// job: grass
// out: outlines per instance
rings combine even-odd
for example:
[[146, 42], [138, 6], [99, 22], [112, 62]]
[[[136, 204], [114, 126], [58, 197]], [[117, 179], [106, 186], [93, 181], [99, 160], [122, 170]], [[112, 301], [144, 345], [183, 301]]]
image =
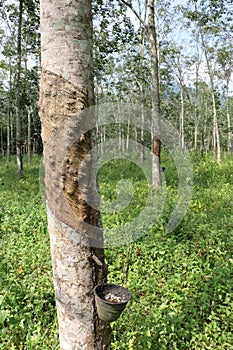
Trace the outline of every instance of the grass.
[[34, 159], [33, 164], [29, 165], [25, 164], [24, 179], [18, 180], [16, 166], [12, 162], [8, 167], [1, 162], [0, 169], [0, 184], [1, 188], [0, 199], [1, 206], [0, 219], [0, 334], [0, 350], [27, 349], [58, 349], [57, 325], [53, 290], [51, 283], [51, 265], [49, 253], [49, 241], [46, 228], [45, 208], [38, 189], [39, 181], [38, 159]]
[[[226, 154], [220, 166], [211, 156], [202, 157], [193, 154], [194, 177], [193, 196], [188, 210], [181, 224], [171, 233], [166, 232], [166, 224], [177, 197], [177, 175], [170, 158], [165, 155], [163, 159], [166, 168], [167, 196], [163, 213], [156, 224], [139, 239], [128, 245], [106, 249], [106, 257], [109, 267], [109, 281], [129, 287], [133, 297], [120, 319], [113, 323], [112, 350], [132, 350], [149, 349], [154, 350], [179, 349], [202, 350], [206, 349], [233, 350], [233, 218], [232, 214], [233, 194], [233, 158]], [[0, 165], [0, 255], [0, 350], [22, 349], [45, 350], [58, 349], [57, 324], [51, 276], [51, 266], [44, 204], [40, 196], [38, 180], [39, 159], [34, 158], [32, 165], [25, 165], [24, 178], [18, 181], [16, 167], [13, 163], [8, 166], [1, 160]], [[148, 192], [148, 187], [142, 173], [132, 163], [118, 160], [107, 164], [101, 168], [99, 178], [101, 195], [107, 204], [111, 201], [117, 204], [118, 193], [117, 182], [125, 178], [132, 173], [134, 190], [128, 205], [119, 211], [115, 206], [113, 211], [103, 214], [103, 223], [106, 228], [115, 228], [133, 220], [145, 205]], [[128, 187], [127, 182], [120, 185]]]

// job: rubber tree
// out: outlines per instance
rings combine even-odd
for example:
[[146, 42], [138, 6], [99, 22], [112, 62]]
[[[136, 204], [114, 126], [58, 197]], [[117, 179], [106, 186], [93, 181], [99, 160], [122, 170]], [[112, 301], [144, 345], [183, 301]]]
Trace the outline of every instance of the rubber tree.
[[21, 47], [22, 41], [21, 35], [22, 31], [22, 27], [23, 5], [23, 0], [19, 0], [18, 24], [17, 41], [17, 62], [15, 80], [15, 92], [16, 102], [15, 106], [16, 116], [16, 155], [18, 170], [18, 177], [20, 178], [22, 175], [23, 168], [22, 157], [22, 152], [21, 148], [22, 144], [21, 136], [21, 119], [20, 98], [20, 93], [21, 63], [21, 59], [22, 51]]
[[148, 18], [146, 22], [139, 14], [131, 1], [121, 0], [121, 2], [131, 9], [133, 13], [146, 30], [148, 37], [149, 47], [151, 79], [151, 88], [152, 122], [152, 150], [153, 154], [152, 165], [152, 184], [155, 188], [160, 187], [162, 183], [161, 179], [160, 158], [160, 151], [161, 147], [160, 142], [160, 98], [159, 75], [158, 44], [157, 40], [158, 34], [156, 30], [155, 19], [155, 0], [148, 0], [146, 4], [147, 8], [147, 16]]
[[229, 90], [230, 86], [230, 82], [233, 68], [233, 57], [232, 59], [233, 48], [231, 44], [229, 46], [229, 44], [224, 46], [224, 44], [218, 51], [218, 61], [221, 67], [222, 73], [221, 72], [222, 77], [225, 82], [226, 104], [227, 127], [228, 139], [227, 144], [227, 148], [228, 152], [232, 152], [233, 148], [233, 137], [231, 127], [231, 123], [230, 102], [230, 94]]
[[155, 24], [155, 9], [154, 0], [148, 0], [147, 7], [148, 5], [148, 29], [149, 41], [151, 64], [152, 88], [152, 149], [153, 153], [152, 168], [152, 183], [154, 187], [160, 187], [161, 185], [160, 157], [160, 99], [159, 76], [159, 64], [158, 60], [157, 39], [157, 34]]
[[[40, 117], [42, 125], [42, 136], [44, 147], [44, 160], [48, 230], [50, 236], [54, 286], [59, 327], [60, 346], [61, 350], [100, 350], [109, 349], [111, 330], [109, 324], [99, 321], [94, 301], [93, 289], [95, 285], [106, 281], [106, 266], [104, 261], [103, 238], [98, 230], [99, 236], [95, 238], [99, 244], [93, 244], [93, 232], [100, 224], [99, 211], [88, 204], [90, 199], [89, 188], [93, 186], [93, 176], [90, 165], [94, 160], [91, 154], [93, 135], [91, 130], [78, 134], [79, 131], [85, 129], [88, 108], [94, 104], [92, 42], [92, 19], [91, 0], [40, 0], [41, 22], [41, 58], [42, 72], [40, 84]], [[85, 179], [85, 185], [81, 188], [79, 179]], [[66, 157], [61, 156], [64, 151]], [[86, 162], [88, 166], [81, 166]]]
[[226, 23], [231, 23], [232, 17], [232, 11], [229, 11], [230, 0], [223, 1], [219, 0], [203, 1], [193, 0], [188, 0], [185, 6], [181, 6], [183, 15], [187, 19], [189, 24], [194, 23], [195, 27], [198, 31], [199, 35], [200, 45], [203, 51], [206, 63], [207, 72], [209, 76], [210, 85], [212, 92], [213, 123], [213, 145], [214, 151], [217, 155], [217, 159], [220, 164], [221, 160], [221, 146], [218, 110], [217, 111], [216, 84], [216, 77], [215, 66], [217, 62], [218, 44], [219, 42], [222, 47], [222, 40], [218, 40], [224, 35], [230, 37], [229, 30], [230, 26], [226, 25]]

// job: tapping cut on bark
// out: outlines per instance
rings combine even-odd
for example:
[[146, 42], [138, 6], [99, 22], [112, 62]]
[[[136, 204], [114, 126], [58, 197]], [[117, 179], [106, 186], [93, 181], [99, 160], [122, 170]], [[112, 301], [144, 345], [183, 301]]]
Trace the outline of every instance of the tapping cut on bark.
[[[88, 116], [88, 108], [94, 104], [92, 42], [92, 13], [91, 0], [70, 0], [64, 4], [64, 0], [41, 0], [41, 53], [42, 71], [40, 83], [40, 117], [42, 125], [42, 136], [44, 148], [44, 162], [48, 225], [52, 262], [54, 286], [59, 327], [60, 350], [107, 350], [110, 346], [111, 329], [109, 325], [98, 320], [94, 300], [94, 289], [95, 285], [106, 281], [107, 271], [104, 261], [103, 238], [100, 222], [100, 214], [97, 206], [92, 207], [92, 194], [95, 194], [95, 175], [91, 173], [95, 166], [95, 159], [90, 151], [92, 147], [92, 135], [88, 128], [88, 118], [94, 118], [94, 114]], [[96, 263], [97, 258], [103, 265]], [[97, 249], [93, 243], [98, 243]]]

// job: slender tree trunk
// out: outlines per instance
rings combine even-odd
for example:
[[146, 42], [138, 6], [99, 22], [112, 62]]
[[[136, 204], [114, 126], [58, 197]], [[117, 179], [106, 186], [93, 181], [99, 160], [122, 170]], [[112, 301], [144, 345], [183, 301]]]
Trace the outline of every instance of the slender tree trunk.
[[197, 146], [198, 134], [198, 123], [199, 122], [195, 121], [195, 125], [194, 136], [194, 150], [196, 151], [197, 150]]
[[[106, 270], [104, 262], [103, 239], [102, 235], [96, 236], [100, 248], [93, 248], [91, 243], [96, 227], [100, 225], [99, 212], [89, 206], [89, 192], [93, 185], [92, 163], [93, 159], [89, 156], [92, 145], [92, 136], [90, 131], [72, 141], [76, 134], [72, 129], [73, 124], [77, 130], [82, 130], [86, 122], [85, 109], [94, 104], [93, 83], [91, 0], [70, 0], [64, 4], [64, 0], [41, 0], [41, 37], [42, 49], [41, 53], [42, 73], [40, 85], [40, 116], [42, 123], [42, 135], [44, 146], [45, 184], [46, 182], [48, 227], [50, 236], [53, 273], [59, 328], [60, 346], [61, 350], [100, 350], [109, 349], [111, 331], [109, 324], [100, 321], [97, 316], [94, 301], [93, 289], [96, 284], [106, 282]], [[80, 181], [76, 180], [78, 175], [87, 182], [80, 189]], [[62, 150], [67, 150], [65, 159], [61, 158]], [[62, 136], [57, 139], [56, 134], [60, 132]], [[87, 167], [82, 166], [83, 161]], [[73, 142], [72, 146], [67, 145]]]
[[0, 147], [2, 156], [4, 156], [4, 148], [3, 133], [3, 129], [1, 124], [0, 129], [0, 142], [1, 146]]
[[[138, 133], [137, 126], [134, 126], [133, 128], [133, 132], [134, 134], [133, 139], [136, 140], [138, 139]], [[134, 152], [136, 153], [138, 149], [137, 144], [137, 142], [134, 142], [133, 145], [133, 152]]]
[[126, 146], [125, 146], [127, 153], [129, 150], [129, 145], [130, 131], [130, 119], [128, 119], [127, 128], [126, 144]]
[[10, 111], [8, 111], [7, 118], [7, 160], [8, 164], [10, 162], [11, 150], [10, 135], [10, 134], [11, 116]]
[[[123, 144], [122, 136], [122, 132], [121, 117], [121, 112], [119, 109], [119, 112], [117, 114], [116, 119], [117, 117], [116, 122], [118, 126], [118, 151], [121, 153], [123, 151], [123, 147], [122, 142]], [[120, 110], [120, 107], [119, 108]]]
[[206, 154], [209, 153], [210, 149], [211, 135], [210, 129], [208, 127], [207, 129], [208, 115], [208, 103], [206, 100], [205, 107], [205, 125], [204, 129], [206, 142], [205, 146]]
[[10, 162], [11, 150], [11, 117], [11, 98], [12, 80], [12, 71], [11, 62], [11, 58], [9, 58], [10, 75], [9, 78], [9, 93], [7, 111], [7, 160], [8, 164]]
[[[143, 81], [141, 80], [140, 79], [139, 83], [141, 95], [141, 141], [140, 139], [141, 147], [141, 163], [143, 164], [145, 160], [145, 149], [144, 130], [145, 120], [144, 109], [145, 91], [144, 93]], [[141, 40], [140, 49], [140, 54], [141, 62], [140, 64], [143, 68], [144, 66], [145, 55], [144, 50], [145, 41], [144, 38], [144, 28], [141, 22], [140, 23], [140, 42]], [[139, 15], [142, 19], [142, 15], [141, 2], [142, 1], [138, 0]], [[145, 8], [144, 21], [145, 22], [146, 20], [146, 10]]]
[[217, 158], [218, 163], [222, 162], [221, 161], [221, 154], [220, 141], [220, 137], [218, 124], [217, 111], [216, 102], [215, 93], [216, 92], [212, 91], [213, 110], [214, 118], [213, 117], [214, 128], [214, 136], [216, 144]]
[[[105, 112], [104, 115], [101, 115], [101, 143], [100, 147], [101, 149], [101, 153], [102, 155], [105, 151], [106, 134], [106, 116], [107, 114], [108, 116], [108, 107], [106, 104], [106, 115], [105, 116]], [[101, 93], [103, 96], [103, 89], [101, 86]]]
[[159, 67], [158, 63], [157, 42], [157, 35], [155, 27], [155, 21], [154, 0], [148, 0], [148, 27], [149, 41], [151, 64], [152, 88], [152, 150], [153, 154], [152, 167], [152, 185], [155, 187], [160, 187], [161, 185], [160, 155], [160, 104], [159, 81]]
[[184, 137], [184, 94], [182, 84], [180, 87], [180, 95], [181, 103], [180, 120], [180, 150], [183, 154], [185, 146]]
[[160, 40], [159, 35], [160, 31], [159, 20], [160, 15], [159, 10], [159, 1], [161, 0], [155, 0], [155, 10], [156, 8], [155, 15], [155, 23], [156, 41], [157, 51], [158, 69], [158, 74], [159, 90], [160, 92], [160, 78], [161, 80], [160, 73]]
[[11, 137], [10, 135], [11, 145], [11, 151], [13, 155], [14, 152], [14, 129], [13, 120], [13, 116], [11, 113], [10, 124], [10, 133]]
[[28, 161], [30, 164], [32, 156], [32, 152], [31, 135], [31, 116], [33, 111], [31, 105], [28, 109], [28, 136], [27, 134], [28, 141], [27, 143], [28, 149], [27, 148]]
[[18, 177], [21, 178], [22, 176], [23, 167], [22, 160], [22, 152], [21, 148], [22, 144], [21, 135], [21, 122], [20, 101], [20, 82], [21, 60], [21, 38], [22, 22], [23, 4], [23, 0], [19, 0], [19, 5], [18, 24], [17, 45], [17, 58], [16, 77], [15, 82], [16, 104], [16, 155], [18, 170]]
[[218, 124], [217, 109], [215, 93], [215, 89], [213, 72], [212, 72], [208, 56], [206, 44], [204, 38], [203, 33], [201, 33], [202, 46], [203, 46], [206, 62], [209, 76], [210, 80], [212, 96], [213, 112], [213, 141], [214, 145], [213, 146], [215, 151], [215, 146], [216, 144], [217, 160], [219, 164], [221, 161], [221, 152], [220, 137]]
[[100, 134], [99, 127], [99, 122], [100, 124], [99, 119], [99, 87], [98, 78], [96, 78], [95, 85], [95, 100], [96, 116], [96, 137], [98, 141], [99, 139]]
[[120, 1], [129, 7], [136, 16], [145, 29], [147, 27], [149, 38], [149, 46], [151, 66], [152, 88], [152, 97], [151, 95], [152, 103], [152, 125], [151, 129], [152, 145], [152, 151], [153, 155], [152, 162], [152, 186], [155, 188], [162, 186], [160, 163], [160, 151], [161, 147], [160, 136], [160, 95], [159, 72], [159, 63], [158, 59], [159, 55], [158, 50], [157, 35], [155, 23], [155, 0], [149, 0], [146, 2], [147, 8], [146, 8], [148, 15], [148, 21], [147, 25], [140, 15], [141, 14], [140, 5], [139, 7], [139, 15], [133, 5], [132, 1], [122, 0]]
[[[141, 104], [141, 160], [142, 164], [144, 163], [145, 159], [145, 148], [144, 131], [145, 118], [144, 111], [144, 106], [143, 101]], [[142, 90], [142, 101], [144, 100], [144, 94]]]
[[228, 144], [227, 146], [228, 152], [232, 152], [233, 147], [232, 143], [232, 139], [231, 122], [230, 114], [229, 101], [229, 81], [227, 81], [227, 102], [226, 100], [227, 108], [227, 118], [228, 134]]
[[[213, 151], [216, 155], [216, 148], [217, 150], [216, 141], [216, 129], [215, 118], [215, 114], [213, 118], [213, 122], [212, 129], [213, 127], [212, 137], [213, 147]], [[212, 102], [215, 101], [215, 97], [214, 99], [212, 95]], [[214, 108], [214, 103], [212, 106], [213, 110]]]
[[197, 47], [197, 61], [195, 69], [196, 73], [195, 71], [195, 133], [194, 146], [195, 152], [197, 149], [198, 131], [199, 120], [198, 103], [198, 94], [199, 90], [198, 86], [199, 80], [199, 68], [200, 60], [199, 55], [198, 36], [198, 32], [196, 29], [195, 38], [195, 39]]

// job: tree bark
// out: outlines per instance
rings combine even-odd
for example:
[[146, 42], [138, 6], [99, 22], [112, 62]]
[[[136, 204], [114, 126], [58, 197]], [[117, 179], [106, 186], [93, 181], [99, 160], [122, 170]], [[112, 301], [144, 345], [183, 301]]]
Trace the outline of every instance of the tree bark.
[[155, 23], [155, 7], [154, 0], [149, 0], [146, 2], [148, 17], [148, 24], [141, 17], [141, 11], [139, 5], [139, 13], [137, 12], [132, 3], [132, 1], [122, 0], [120, 1], [130, 8], [134, 14], [138, 19], [143, 27], [147, 29], [149, 38], [149, 46], [151, 66], [152, 89], [151, 93], [152, 105], [152, 125], [151, 129], [152, 143], [152, 186], [155, 188], [162, 186], [160, 163], [160, 151], [161, 147], [160, 136], [160, 96], [159, 71], [158, 50], [157, 35]]
[[10, 146], [11, 148], [10, 139], [10, 130], [11, 120], [11, 116], [10, 111], [8, 111], [7, 116], [7, 161], [9, 164], [10, 160], [11, 153]]
[[182, 84], [180, 84], [180, 95], [181, 103], [180, 120], [180, 150], [183, 154], [184, 152], [185, 147], [184, 132], [184, 93]]
[[160, 187], [161, 185], [160, 157], [160, 104], [159, 81], [159, 67], [158, 62], [157, 43], [157, 39], [155, 25], [155, 21], [154, 0], [148, 0], [148, 27], [149, 41], [151, 64], [152, 88], [152, 150], [153, 154], [152, 167], [152, 185], [155, 187]]
[[21, 125], [20, 104], [20, 82], [21, 60], [21, 38], [22, 24], [23, 4], [23, 0], [19, 0], [19, 5], [18, 24], [17, 45], [17, 58], [16, 77], [15, 82], [16, 104], [16, 155], [18, 170], [18, 177], [21, 178], [22, 176], [23, 167], [22, 160], [22, 152], [21, 148], [22, 144], [21, 135]]
[[[92, 233], [100, 224], [100, 218], [98, 210], [90, 208], [88, 194], [93, 181], [92, 167], [82, 167], [82, 161], [90, 165], [94, 160], [88, 155], [92, 148], [92, 135], [89, 131], [75, 139], [70, 147], [70, 142], [75, 136], [72, 125], [78, 130], [85, 129], [86, 108], [94, 104], [92, 49], [92, 29], [91, 0], [71, 0], [64, 3], [64, 0], [41, 0], [41, 41], [42, 47], [41, 54], [42, 74], [40, 84], [40, 116], [42, 124], [42, 136], [44, 147], [45, 185], [46, 183], [48, 227], [50, 238], [54, 285], [59, 326], [60, 350], [102, 350], [109, 349], [111, 330], [109, 324], [100, 321], [97, 317], [93, 291], [95, 285], [106, 281], [106, 269], [104, 261], [103, 239], [102, 235], [98, 236], [98, 249], [92, 246]], [[85, 179], [85, 188], [80, 188], [79, 177]], [[96, 264], [93, 255], [97, 257], [100, 265]], [[61, 154], [64, 150], [67, 157], [63, 159]], [[68, 220], [66, 216], [67, 212], [72, 213]]]
[[10, 135], [11, 145], [11, 152], [14, 153], [14, 133], [13, 118], [14, 120], [12, 113], [10, 116], [10, 133], [11, 137]]
[[228, 79], [226, 83], [227, 89], [226, 87], [227, 97], [226, 105], [227, 109], [227, 118], [228, 134], [228, 144], [227, 146], [228, 152], [232, 152], [233, 147], [232, 143], [232, 139], [231, 122], [230, 114], [229, 101], [229, 81]]
[[9, 79], [9, 93], [7, 109], [7, 160], [8, 164], [10, 162], [11, 152], [11, 117], [12, 119], [11, 112], [11, 98], [12, 80], [12, 71], [11, 58], [9, 58], [9, 66], [10, 70]]
[[27, 149], [28, 161], [30, 164], [32, 156], [32, 152], [31, 135], [31, 116], [33, 112], [33, 110], [31, 106], [28, 109], [28, 132], [27, 137], [28, 135]]
[[[208, 55], [206, 44], [204, 38], [203, 33], [201, 33], [202, 46], [203, 46], [206, 62], [209, 76], [210, 80], [212, 98], [213, 110], [213, 137], [214, 149], [215, 153], [217, 150], [217, 160], [219, 164], [221, 161], [221, 151], [220, 136], [218, 124], [217, 107], [216, 103], [215, 90], [214, 79], [213, 72], [212, 72], [209, 60]], [[216, 144], [216, 148], [215, 150], [215, 146]]]
[[3, 133], [3, 129], [1, 124], [0, 129], [0, 147], [2, 156], [4, 156], [4, 148]]

